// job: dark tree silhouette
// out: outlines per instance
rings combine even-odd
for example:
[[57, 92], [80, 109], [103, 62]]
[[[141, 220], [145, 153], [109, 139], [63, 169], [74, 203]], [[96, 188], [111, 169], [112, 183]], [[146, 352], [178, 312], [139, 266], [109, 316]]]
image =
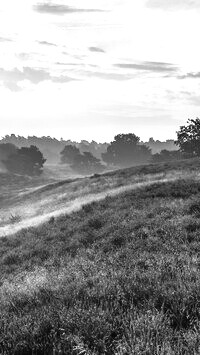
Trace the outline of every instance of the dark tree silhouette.
[[61, 156], [61, 163], [64, 164], [69, 164], [69, 165], [73, 164], [77, 156], [78, 157], [80, 155], [80, 151], [76, 146], [72, 145], [66, 145], [63, 150], [62, 150], [60, 154]]
[[100, 159], [99, 159], [95, 157], [89, 152], [85, 152], [81, 153], [79, 149], [72, 145], [67, 145], [69, 146], [65, 146], [64, 150], [60, 153], [61, 155], [61, 163], [64, 164], [69, 164], [70, 166], [75, 172], [86, 175], [96, 173], [102, 172], [104, 170], [104, 166], [101, 164]]
[[69, 140], [65, 140], [62, 138], [59, 140], [55, 138], [48, 136], [39, 137], [33, 136], [29, 136], [26, 138], [22, 136], [17, 136], [14, 134], [10, 134], [12, 135], [7, 135], [0, 140], [0, 144], [3, 143], [10, 143], [14, 144], [17, 148], [26, 147], [30, 147], [31, 144], [37, 146], [42, 153], [47, 159], [49, 164], [54, 164], [59, 162], [60, 158], [60, 153], [64, 148], [66, 146], [71, 145], [75, 146], [80, 149], [81, 154], [86, 151], [90, 152], [98, 158], [101, 158], [101, 153], [105, 152], [107, 148], [108, 144], [106, 143], [98, 143], [94, 141], [90, 142], [83, 140], [79, 143], [74, 141]]
[[197, 119], [188, 119], [187, 124], [188, 125], [182, 126], [181, 126], [179, 131], [175, 132], [177, 133], [177, 139], [174, 143], [179, 146], [181, 152], [187, 153], [188, 154], [192, 156], [200, 156], [200, 118], [195, 118]]
[[105, 168], [101, 163], [100, 159], [99, 159], [95, 157], [89, 152], [83, 152], [83, 154], [80, 154], [75, 157], [74, 162], [71, 166], [72, 169], [77, 172], [81, 174], [87, 175], [89, 174], [98, 173], [102, 172]]
[[17, 152], [17, 148], [14, 144], [8, 143], [2, 143], [4, 144], [0, 144], [0, 161], [2, 161], [8, 158], [11, 154], [15, 154]]
[[131, 166], [145, 163], [149, 161], [151, 157], [151, 152], [150, 148], [146, 147], [145, 145], [139, 144], [141, 138], [132, 133], [127, 134], [119, 134], [114, 137], [114, 141], [107, 147], [107, 152], [102, 154], [102, 158], [107, 164], [122, 167], [127, 167]]
[[7, 159], [3, 160], [3, 162], [8, 171], [14, 173], [23, 175], [36, 176], [41, 174], [43, 166], [46, 160], [47, 159], [44, 159], [43, 155], [40, 151], [36, 146], [31, 145], [30, 147], [24, 147], [16, 149], [16, 152], [10, 155], [9, 155]]
[[[13, 134], [4, 136], [0, 141], [0, 144], [5, 143], [10, 143], [14, 144], [17, 148], [26, 147], [30, 147], [31, 144], [37, 146], [44, 156], [47, 158], [48, 164], [54, 164], [60, 162], [60, 153], [64, 148], [65, 146], [72, 145], [78, 148], [81, 153], [86, 152], [90, 152], [94, 156], [99, 159], [101, 159], [102, 153], [106, 152], [109, 145], [108, 143], [98, 143], [94, 141], [88, 142], [87, 140], [83, 140], [79, 143], [74, 141], [61, 139], [59, 140], [55, 138], [47, 136], [40, 137], [32, 136], [25, 137]], [[174, 144], [174, 140], [167, 140], [164, 142], [150, 138], [148, 142], [141, 142], [138, 144], [143, 144], [150, 148], [153, 154], [158, 153], [163, 149], [172, 150], [178, 150], [178, 146]]]

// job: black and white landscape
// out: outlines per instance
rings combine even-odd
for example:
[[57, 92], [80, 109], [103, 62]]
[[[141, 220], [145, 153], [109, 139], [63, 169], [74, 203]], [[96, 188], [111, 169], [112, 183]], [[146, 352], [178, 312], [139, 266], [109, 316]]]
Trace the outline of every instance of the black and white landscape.
[[198, 36], [200, 28], [200, 0], [40, 0], [1, 0], [0, 5], [0, 280], [0, 355], [196, 355], [200, 353], [200, 122], [199, 114], [200, 64], [200, 52], [198, 48]]

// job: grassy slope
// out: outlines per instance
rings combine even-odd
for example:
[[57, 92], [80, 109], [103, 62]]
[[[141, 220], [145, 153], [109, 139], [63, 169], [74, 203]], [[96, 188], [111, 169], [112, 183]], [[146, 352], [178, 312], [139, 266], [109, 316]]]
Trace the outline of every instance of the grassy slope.
[[[85, 178], [61, 180], [57, 181], [52, 181], [45, 176], [34, 179], [24, 177], [8, 175], [0, 175], [0, 193], [1, 197], [0, 214], [0, 236], [4, 235], [8, 235], [25, 227], [36, 225], [40, 222], [45, 221], [49, 218], [51, 214], [66, 212], [78, 206], [87, 200], [90, 201], [97, 198], [97, 194], [102, 195], [98, 197], [105, 197], [108, 191], [115, 189], [121, 189], [129, 185], [134, 185], [138, 183], [148, 182], [174, 176], [173, 171], [170, 172], [169, 165], [159, 166], [159, 172], [155, 174], [155, 165], [141, 167], [140, 170], [137, 168], [108, 173], [98, 177], [99, 176]], [[19, 222], [11, 225], [11, 219]], [[181, 169], [178, 173], [176, 170], [176, 176], [182, 174]], [[187, 170], [184, 174], [188, 174]], [[171, 170], [174, 167], [170, 166]]]
[[[84, 206], [81, 210], [70, 215], [51, 220], [38, 228], [30, 228], [13, 236], [0, 239], [1, 296], [0, 301], [0, 354], [112, 354], [120, 355], [131, 354], [199, 354], [200, 348], [199, 322], [200, 316], [200, 280], [199, 271], [200, 265], [199, 242], [200, 220], [200, 181], [191, 176], [177, 181], [155, 184]], [[134, 174], [146, 174], [176, 169], [172, 164], [130, 169], [107, 174], [112, 179], [128, 179]], [[187, 161], [188, 169], [198, 172], [199, 161]], [[182, 169], [184, 163], [179, 163], [178, 169]], [[95, 177], [91, 183], [103, 177]]]

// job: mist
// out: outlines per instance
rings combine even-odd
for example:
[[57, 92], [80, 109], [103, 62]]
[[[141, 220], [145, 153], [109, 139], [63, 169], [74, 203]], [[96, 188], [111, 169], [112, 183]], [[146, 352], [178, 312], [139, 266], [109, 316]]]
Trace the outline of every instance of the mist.
[[[88, 183], [89, 179], [75, 179], [75, 181], [67, 181], [62, 183], [46, 185], [36, 188], [27, 190], [26, 193], [19, 193], [15, 195], [9, 206], [5, 207], [1, 210], [0, 229], [0, 237], [13, 234], [27, 228], [37, 226], [48, 221], [53, 217], [55, 218], [64, 215], [72, 213], [79, 210], [86, 204], [102, 200], [107, 197], [112, 196], [136, 189], [140, 189], [153, 184], [167, 182], [177, 180], [182, 176], [182, 172], [176, 174], [172, 173], [164, 174], [166, 173], [150, 174], [132, 179], [132, 184], [127, 180], [123, 182], [123, 180], [117, 181], [115, 182], [113, 178], [103, 178], [90, 186]], [[125, 186], [116, 186], [123, 184]], [[16, 218], [13, 224], [13, 218]]]
[[[140, 141], [140, 138], [131, 133], [129, 134], [117, 134], [112, 142], [98, 143], [93, 140], [90, 142], [83, 140], [79, 142], [61, 139], [59, 140], [48, 136], [44, 137], [28, 136], [29, 137], [17, 136], [15, 134], [7, 135], [0, 140], [0, 158], [1, 166], [0, 173], [8, 172], [14, 174], [34, 176], [41, 175], [48, 180], [51, 179], [64, 179], [68, 177], [84, 176], [88, 175], [121, 168], [150, 163], [155, 153], [158, 154], [163, 150], [174, 151], [178, 149], [173, 140], [168, 140], [164, 142], [156, 141], [151, 137], [148, 142]], [[132, 137], [132, 146], [128, 142], [128, 137]], [[118, 148], [115, 153], [109, 154], [114, 149]], [[70, 148], [74, 152], [72, 157], [70, 152]], [[176, 155], [170, 154], [170, 157], [176, 157]], [[120, 139], [124, 136], [124, 142]], [[121, 137], [119, 140], [117, 137]]]

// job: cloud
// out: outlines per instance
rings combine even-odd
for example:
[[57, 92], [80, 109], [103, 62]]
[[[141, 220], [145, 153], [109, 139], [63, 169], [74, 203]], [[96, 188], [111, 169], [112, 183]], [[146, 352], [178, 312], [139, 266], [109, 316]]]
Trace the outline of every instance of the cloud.
[[52, 76], [48, 71], [41, 69], [26, 67], [24, 67], [22, 71], [16, 68], [12, 70], [6, 70], [2, 68], [0, 68], [0, 80], [6, 88], [10, 89], [12, 91], [18, 91], [22, 89], [19, 85], [22, 81], [27, 80], [31, 82], [33, 84], [37, 84], [43, 81], [48, 80], [49, 80], [55, 83], [65, 83], [71, 81], [76, 79], [74, 79], [64, 75], [58, 76]]
[[[142, 75], [150, 73], [154, 73], [163, 74], [162, 77], [170, 77], [172, 76], [176, 77], [178, 69], [173, 64], [160, 62], [142, 62], [138, 63], [119, 63], [113, 64], [113, 68], [108, 68], [103, 70], [98, 66], [94, 66], [90, 64], [86, 68], [80, 69], [78, 73], [79, 73], [80, 77], [94, 77], [107, 80], [112, 80], [123, 81], [130, 80]], [[117, 68], [123, 69], [119, 71]]]
[[55, 62], [56, 65], [67, 66], [80, 66], [80, 63], [73, 63], [59, 62]]
[[4, 86], [8, 89], [13, 92], [17, 92], [22, 90], [21, 89], [15, 82], [9, 81], [4, 81]]
[[98, 47], [89, 47], [89, 49], [92, 53], [93, 52], [105, 53], [106, 52], [102, 49]]
[[0, 37], [0, 42], [11, 42], [13, 41], [9, 38], [4, 37]]
[[51, 77], [51, 81], [55, 83], [66, 83], [73, 80], [77, 80], [78, 79], [74, 79], [66, 75], [62, 75], [60, 76], [53, 76]]
[[133, 76], [132, 75], [116, 73], [112, 72], [105, 72], [95, 71], [83, 70], [85, 71], [81, 72], [81, 75], [87, 76], [87, 78], [90, 77], [94, 77], [106, 80], [115, 80], [120, 81], [129, 80], [133, 78]]
[[23, 73], [16, 68], [10, 71], [6, 70], [2, 68], [0, 68], [0, 80], [7, 81], [18, 81], [23, 80]]
[[200, 1], [198, 0], [148, 0], [146, 4], [148, 8], [155, 8], [169, 10], [188, 9], [195, 9], [200, 8]]
[[35, 11], [39, 12], [40, 13], [44, 13], [58, 15], [62, 15], [71, 13], [90, 12], [103, 12], [103, 10], [97, 9], [89, 9], [77, 8], [65, 5], [58, 4], [44, 3], [39, 3], [33, 7]]
[[56, 44], [46, 41], [36, 41], [40, 44], [43, 45], [52, 46], [56, 46]]
[[30, 57], [30, 53], [19, 53], [15, 55], [17, 56], [17, 57], [23, 60], [28, 60]]
[[49, 73], [46, 71], [42, 69], [36, 69], [28, 67], [24, 67], [23, 71], [24, 77], [24, 79], [28, 80], [35, 84], [37, 84], [42, 81], [47, 80], [49, 80], [51, 78]]
[[188, 79], [186, 78], [199, 79], [200, 77], [200, 72], [195, 72], [197, 73], [193, 72], [191, 72], [184, 75], [176, 77], [179, 79]]
[[50, 74], [44, 70], [39, 69], [35, 69], [27, 67], [24, 67], [22, 71], [18, 70], [20, 69], [15, 68], [12, 70], [6, 70], [2, 68], [0, 68], [0, 81], [2, 81], [5, 87], [9, 88], [12, 91], [17, 91], [21, 90], [20, 86], [18, 84], [24, 80], [28, 80], [34, 84], [37, 84], [42, 81], [46, 80], [50, 80]]
[[139, 63], [122, 63], [114, 64], [114, 66], [119, 68], [126, 69], [130, 69], [146, 71], [153, 72], [175, 72], [177, 71], [177, 67], [169, 63], [155, 62], [143, 62]]

